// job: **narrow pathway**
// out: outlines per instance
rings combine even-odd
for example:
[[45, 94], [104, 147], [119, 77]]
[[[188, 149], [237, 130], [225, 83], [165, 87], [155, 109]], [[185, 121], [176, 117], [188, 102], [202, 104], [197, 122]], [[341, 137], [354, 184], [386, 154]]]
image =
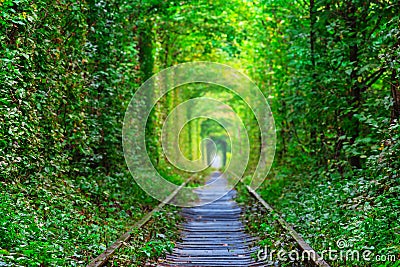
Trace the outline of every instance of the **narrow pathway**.
[[249, 245], [255, 239], [248, 236], [244, 231], [244, 227], [240, 219], [241, 209], [233, 199], [237, 191], [232, 190], [228, 192], [226, 178], [218, 172], [214, 172], [207, 183], [211, 185], [205, 189], [195, 191], [199, 196], [200, 201], [199, 205], [209, 202], [222, 192], [227, 192], [225, 196], [211, 203], [196, 207], [188, 208], [182, 210], [183, 215], [187, 221], [182, 225], [182, 242], [178, 243], [171, 254], [167, 255], [167, 259], [161, 262], [157, 265], [161, 267], [182, 266], [205, 266], [209, 267], [220, 266], [233, 266], [237, 267], [266, 266], [260, 262], [255, 262], [251, 255], [255, 250], [250, 250]]

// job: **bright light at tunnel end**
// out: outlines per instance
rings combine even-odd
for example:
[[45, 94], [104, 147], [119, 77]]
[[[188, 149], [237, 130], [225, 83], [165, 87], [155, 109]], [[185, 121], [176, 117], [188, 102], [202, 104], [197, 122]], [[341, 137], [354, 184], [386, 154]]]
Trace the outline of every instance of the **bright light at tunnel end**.
[[[126, 110], [123, 127], [123, 142], [124, 156], [128, 167], [137, 184], [148, 194], [160, 201], [164, 201], [178, 186], [163, 178], [153, 165], [146, 148], [146, 125], [150, 114], [153, 108], [162, 97], [179, 86], [196, 83], [202, 83], [220, 86], [239, 96], [250, 108], [258, 124], [260, 136], [260, 142], [258, 162], [251, 176], [250, 187], [257, 189], [265, 179], [271, 167], [275, 153], [276, 137], [274, 119], [266, 98], [259, 88], [245, 75], [232, 67], [218, 63], [206, 62], [192, 62], [177, 65], [161, 71], [149, 79], [137, 89]], [[189, 99], [176, 106], [162, 123], [161, 151], [171, 164], [178, 169], [193, 173], [200, 172], [221, 159], [214, 158], [210, 163], [204, 160], [205, 154], [200, 159], [190, 160], [184, 156], [178, 142], [168, 142], [166, 137], [168, 132], [169, 139], [179, 138], [180, 131], [189, 121], [199, 118], [207, 118], [215, 121], [223, 127], [229, 139], [231, 150], [231, 156], [230, 161], [224, 172], [230, 181], [229, 186], [233, 188], [241, 179], [246, 169], [251, 153], [250, 147], [251, 141], [247, 133], [245, 123], [232, 107], [208, 96]], [[195, 201], [189, 201], [196, 198], [192, 188], [183, 187], [173, 201], [174, 205], [187, 207], [196, 205]], [[203, 144], [209, 143], [211, 139], [203, 140]], [[223, 196], [216, 194], [216, 198], [211, 202]], [[173, 118], [181, 118], [179, 121]], [[218, 155], [214, 153], [214, 157]]]

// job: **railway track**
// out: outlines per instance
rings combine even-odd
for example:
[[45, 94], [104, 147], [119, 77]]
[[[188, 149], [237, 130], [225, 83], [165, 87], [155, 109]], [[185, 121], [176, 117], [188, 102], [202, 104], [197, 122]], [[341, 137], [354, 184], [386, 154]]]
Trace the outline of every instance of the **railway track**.
[[[235, 194], [234, 190], [230, 191], [227, 187], [227, 180], [216, 172], [211, 175], [211, 179], [208, 182], [211, 186], [196, 191], [200, 201], [196, 207], [188, 208], [183, 209], [182, 214], [186, 221], [183, 225], [182, 234], [182, 242], [178, 243], [171, 254], [167, 255], [166, 260], [158, 265], [161, 267], [186, 266], [233, 266], [237, 267], [258, 266], [265, 266], [262, 262], [256, 263], [251, 254], [257, 250], [257, 248], [250, 249], [249, 246], [254, 239], [247, 235], [244, 231], [244, 227], [240, 219], [241, 209], [233, 199]], [[221, 198], [209, 204], [209, 202], [222, 194], [226, 194]]]
[[[256, 261], [252, 255], [257, 254], [258, 247], [254, 246], [256, 238], [252, 237], [245, 233], [243, 224], [240, 219], [242, 210], [234, 200], [236, 194], [236, 190], [229, 190], [227, 186], [227, 179], [218, 172], [214, 172], [207, 183], [210, 185], [201, 189], [194, 189], [199, 197], [198, 205], [194, 207], [182, 209], [182, 214], [186, 221], [180, 226], [181, 234], [181, 241], [177, 243], [172, 252], [165, 257], [167, 258], [160, 260], [157, 266], [162, 267], [171, 267], [176, 266], [195, 267], [206, 266], [210, 267], [225, 266], [247, 267], [264, 266], [271, 266], [261, 261]], [[318, 255], [288, 223], [279, 216], [278, 221], [284, 230], [288, 232], [293, 238], [301, 251], [307, 251], [309, 255], [313, 255], [309, 259], [309, 263], [314, 266], [319, 266], [330, 267], [323, 259], [320, 259]], [[130, 239], [132, 230], [123, 235], [111, 246], [88, 265], [88, 267], [96, 267], [105, 265], [112, 255], [126, 242]], [[170, 201], [186, 183], [184, 183], [164, 201], [157, 207], [143, 218], [134, 228], [139, 228], [147, 223], [153, 213], [161, 209], [161, 207]], [[245, 186], [252, 196], [263, 205], [266, 210], [273, 211], [272, 207], [267, 204], [251, 187]], [[210, 203], [217, 196], [221, 195], [221, 193], [226, 193], [223, 197]]]

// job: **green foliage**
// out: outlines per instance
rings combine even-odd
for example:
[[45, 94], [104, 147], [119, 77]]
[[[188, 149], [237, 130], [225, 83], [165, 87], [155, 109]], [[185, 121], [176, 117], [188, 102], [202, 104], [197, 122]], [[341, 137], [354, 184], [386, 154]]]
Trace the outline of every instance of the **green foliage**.
[[119, 222], [135, 219], [142, 214], [139, 207], [120, 207], [120, 202], [105, 199], [103, 203], [97, 205], [81, 194], [70, 182], [64, 181], [59, 184], [49, 181], [42, 180], [16, 185], [9, 185], [2, 183], [3, 192], [0, 196], [0, 241], [2, 249], [0, 260], [12, 265], [27, 266], [45, 265], [50, 266], [81, 266], [88, 262], [94, 255], [105, 249], [109, 242], [115, 239], [120, 232], [124, 230], [124, 226]]
[[[399, 102], [398, 93], [399, 87], [398, 6], [386, 2], [352, 1], [332, 3], [326, 1], [290, 2], [281, 1], [275, 4], [269, 1], [263, 1], [266, 5], [260, 5], [257, 26], [261, 34], [253, 36], [269, 47], [258, 54], [256, 60], [262, 60], [264, 67], [255, 72], [265, 91], [270, 93], [271, 105], [275, 115], [278, 137], [278, 155], [273, 172], [260, 190], [263, 197], [283, 212], [287, 220], [301, 228], [300, 232], [319, 250], [326, 249], [341, 238], [353, 239], [356, 249], [374, 246], [374, 253], [399, 255], [398, 213], [399, 175], [398, 134], [399, 114], [396, 110]], [[380, 263], [355, 263], [345, 262], [346, 266], [379, 266]], [[344, 266], [339, 262], [329, 262], [334, 266]]]
[[125, 226], [138, 219], [155, 201], [145, 196], [135, 183], [126, 168], [121, 149], [121, 128], [125, 108], [139, 82], [138, 35], [133, 17], [138, 3], [119, 1], [91, 1], [87, 2], [65, 1], [18, 1], [1, 1], [0, 54], [0, 183], [0, 226], [0, 262], [27, 266], [44, 265], [48, 266], [83, 265], [100, 252], [123, 231]]
[[[0, 4], [0, 266], [4, 262], [16, 265], [81, 265], [98, 253], [132, 222], [153, 206], [156, 202], [143, 194], [126, 169], [121, 146], [121, 126], [125, 109], [136, 87], [158, 70], [186, 61], [205, 60], [226, 63], [241, 70], [253, 78], [268, 98], [274, 114], [278, 136], [277, 157], [273, 172], [260, 190], [262, 195], [282, 211], [288, 221], [297, 225], [306, 238], [318, 249], [323, 249], [323, 241], [334, 244], [339, 238], [353, 239], [355, 248], [373, 247], [376, 253], [399, 253], [399, 137], [400, 98], [399, 81], [399, 6], [393, 1], [292, 1], [282, 0], [195, 2], [96, 0], [78, 2], [69, 0], [51, 1], [3, 0]], [[215, 97], [232, 106], [244, 119], [254, 152], [260, 146], [256, 120], [241, 99], [225, 92], [203, 87], [197, 90], [178, 90], [162, 98], [151, 114], [146, 132], [149, 155], [158, 170], [172, 182], [179, 183], [190, 175], [174, 168], [163, 155], [160, 140], [162, 123], [170, 111], [184, 100], [200, 96]], [[184, 129], [181, 142], [189, 158], [199, 156], [199, 139], [207, 133], [196, 128], [205, 121], [198, 120]], [[157, 257], [172, 247], [167, 238], [159, 243], [152, 233], [143, 247], [136, 247], [131, 252], [140, 257]], [[251, 174], [259, 155], [253, 152], [246, 173]], [[226, 133], [210, 126], [215, 138], [224, 139]], [[270, 244], [278, 237], [268, 236], [264, 241]], [[262, 216], [250, 219], [261, 222]], [[193, 184], [204, 181], [197, 177]], [[267, 230], [268, 223], [258, 229]]]

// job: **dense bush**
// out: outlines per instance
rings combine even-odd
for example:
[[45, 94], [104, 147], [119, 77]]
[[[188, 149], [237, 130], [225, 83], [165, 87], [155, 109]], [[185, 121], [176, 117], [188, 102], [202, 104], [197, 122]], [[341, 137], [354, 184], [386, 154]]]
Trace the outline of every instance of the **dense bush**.
[[[135, 185], [124, 163], [121, 144], [121, 127], [125, 109], [136, 87], [156, 71], [182, 62], [202, 60], [226, 63], [250, 75], [268, 98], [275, 118], [278, 138], [276, 159], [273, 173], [260, 190], [261, 194], [281, 211], [317, 249], [323, 249], [323, 240], [333, 244], [340, 238], [351, 239], [356, 248], [375, 246], [375, 253], [399, 253], [399, 137], [400, 98], [399, 81], [399, 6], [393, 1], [295, 1], [281, 0], [196, 2], [153, 0], [149, 1], [97, 0], [82, 1], [1, 0], [0, 7], [0, 265], [7, 263], [26, 265], [78, 265], [86, 262], [103, 248], [131, 221], [141, 216], [141, 212], [155, 203]], [[147, 131], [149, 154], [161, 173], [177, 184], [185, 174], [171, 167], [162, 153], [160, 138], [162, 123], [172, 108], [193, 95], [188, 90], [184, 93], [174, 92], [162, 99], [153, 111]], [[255, 122], [238, 99], [228, 97], [223, 93], [204, 90], [198, 96], [209, 94], [224, 99], [246, 117], [253, 148], [257, 150], [259, 135]], [[192, 157], [198, 154], [197, 144], [205, 132], [184, 129], [186, 150]], [[247, 169], [250, 173], [259, 154], [253, 153]]]
[[38, 1], [16, 0], [0, 2], [0, 82], [0, 183], [0, 266], [3, 261], [23, 265], [79, 265], [93, 257], [120, 233], [129, 222], [141, 216], [141, 210], [146, 209], [152, 203], [134, 183], [125, 166], [121, 144], [121, 128], [125, 108], [139, 82], [140, 70], [139, 65], [136, 2], [112, 1]]

